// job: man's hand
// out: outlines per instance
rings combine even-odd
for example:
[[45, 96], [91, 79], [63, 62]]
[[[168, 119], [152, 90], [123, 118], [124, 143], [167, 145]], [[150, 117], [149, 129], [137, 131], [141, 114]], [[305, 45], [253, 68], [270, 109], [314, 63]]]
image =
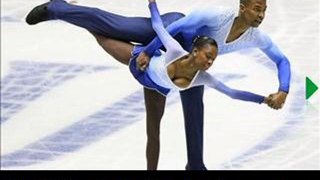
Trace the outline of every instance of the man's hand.
[[282, 108], [285, 102], [287, 95], [287, 93], [282, 91], [279, 91], [279, 92], [272, 94], [269, 95], [268, 99], [270, 99], [267, 103], [269, 107], [270, 107], [277, 110]]
[[267, 104], [267, 105], [271, 102], [271, 98], [269, 97], [264, 97], [264, 99], [263, 103]]
[[136, 65], [139, 70], [144, 71], [148, 65], [150, 61], [150, 57], [144, 52], [141, 52], [137, 58], [136, 61], [137, 64]]

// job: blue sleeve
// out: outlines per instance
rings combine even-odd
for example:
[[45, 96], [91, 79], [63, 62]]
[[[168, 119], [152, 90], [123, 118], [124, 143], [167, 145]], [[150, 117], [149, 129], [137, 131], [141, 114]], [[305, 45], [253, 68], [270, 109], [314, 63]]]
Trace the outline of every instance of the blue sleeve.
[[287, 93], [289, 92], [291, 75], [290, 64], [289, 60], [287, 58], [279, 49], [271, 40], [270, 38], [267, 38], [268, 45], [264, 48], [259, 48], [276, 64], [278, 71], [279, 89], [277, 90], [282, 91], [283, 91]]
[[264, 100], [264, 96], [263, 96], [256, 94], [250, 92], [233, 89], [230, 88], [225, 85], [224, 84], [220, 82], [215, 88], [216, 89], [220, 92], [221, 92], [227, 95], [233, 99], [238, 99], [238, 100], [254, 102], [261, 104]]
[[179, 43], [168, 33], [164, 26], [159, 13], [156, 2], [151, 2], [153, 3], [149, 3], [149, 7], [151, 15], [152, 26], [157, 35], [167, 50], [167, 52], [169, 51], [178, 50], [182, 50], [183, 52], [183, 49]]
[[[195, 34], [193, 35], [196, 35], [197, 29], [199, 29], [204, 26], [208, 26], [212, 27], [216, 26], [219, 12], [215, 12], [214, 10], [209, 11], [201, 10], [203, 11], [199, 10], [191, 13], [187, 16], [180, 19], [171, 24], [167, 27], [167, 32], [173, 37], [178, 33], [184, 30], [193, 29], [194, 29]], [[159, 37], [155, 37], [146, 47], [144, 51], [144, 52], [150, 56], [153, 54], [155, 50], [159, 49], [162, 45], [161, 41], [160, 41]]]
[[219, 91], [225, 94], [233, 99], [243, 100], [244, 101], [255, 102], [261, 104], [264, 100], [265, 97], [260, 95], [256, 94], [246, 91], [238, 90], [230, 88], [221, 82], [219, 81], [208, 73], [205, 73], [203, 77], [204, 79], [200, 81], [205, 83], [204, 84]]

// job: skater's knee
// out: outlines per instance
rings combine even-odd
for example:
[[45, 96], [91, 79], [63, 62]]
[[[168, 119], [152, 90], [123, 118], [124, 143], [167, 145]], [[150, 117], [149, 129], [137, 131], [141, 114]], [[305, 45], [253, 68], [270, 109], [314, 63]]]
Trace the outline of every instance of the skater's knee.
[[164, 25], [167, 26], [175, 21], [176, 21], [181, 18], [185, 16], [184, 14], [177, 12], [171, 12], [167, 13], [161, 16], [163, 21]]
[[163, 116], [164, 112], [164, 108], [161, 106], [153, 106], [152, 109], [148, 109], [147, 112], [147, 114], [146, 115], [148, 120], [155, 122], [160, 122]]
[[177, 20], [186, 16], [182, 13], [178, 12], [170, 12], [163, 15], [170, 17], [171, 20]]
[[148, 139], [153, 140], [158, 140], [160, 135], [160, 123], [158, 122], [149, 122], [152, 120], [148, 119], [150, 120], [147, 119], [147, 126], [146, 131]]
[[186, 16], [184, 14], [179, 12], [175, 12], [174, 14], [174, 18], [177, 20], [182, 18]]

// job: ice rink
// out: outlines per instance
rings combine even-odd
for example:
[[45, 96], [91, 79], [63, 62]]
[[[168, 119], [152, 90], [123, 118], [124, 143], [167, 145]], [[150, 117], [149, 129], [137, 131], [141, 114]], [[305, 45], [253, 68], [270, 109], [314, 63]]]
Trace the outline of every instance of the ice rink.
[[[146, 144], [145, 111], [142, 88], [129, 72], [127, 67], [120, 64], [102, 50], [91, 35], [85, 30], [61, 21], [49, 21], [33, 26], [27, 25], [24, 20], [25, 16], [33, 7], [47, 1], [39, 0], [1, 0], [1, 169], [54, 170], [146, 170], [145, 148]], [[306, 102], [305, 97], [305, 81], [306, 75], [319, 85], [319, 0], [268, 0], [268, 8], [266, 17], [260, 28], [267, 32], [291, 62], [292, 75], [290, 92], [284, 108], [278, 111], [270, 109], [268, 106], [234, 100], [214, 90], [206, 88], [204, 97], [205, 109], [204, 162], [209, 170], [252, 169], [320, 169], [319, 91]], [[255, 92], [266, 96], [278, 90], [277, 68], [260, 50], [251, 49], [218, 57], [209, 72], [230, 86], [239, 89]], [[159, 166], [159, 170], [183, 170], [187, 161], [183, 116], [179, 93], [174, 91], [167, 99], [166, 109], [161, 126], [161, 148]], [[77, 0], [79, 5], [86, 5], [129, 16], [150, 16], [146, 0]], [[191, 10], [206, 6], [225, 6], [238, 7], [238, 0], [157, 0], [160, 12], [178, 11], [188, 14]]]

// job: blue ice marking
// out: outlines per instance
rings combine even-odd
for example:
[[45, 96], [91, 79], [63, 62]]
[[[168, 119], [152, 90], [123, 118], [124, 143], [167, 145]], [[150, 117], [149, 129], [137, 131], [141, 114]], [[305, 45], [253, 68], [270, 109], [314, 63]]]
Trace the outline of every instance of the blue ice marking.
[[[7, 168], [17, 166], [28, 166], [34, 164], [53, 160], [58, 157], [78, 150], [83, 147], [87, 146], [94, 142], [98, 141], [98, 140], [124, 128], [131, 124], [143, 119], [145, 113], [143, 96], [141, 91], [138, 91], [121, 100], [103, 109], [56, 133], [48, 136], [23, 148], [23, 149], [1, 156], [1, 167]], [[245, 75], [237, 74], [217, 74], [217, 77], [225, 82], [245, 77]], [[180, 101], [179, 94], [177, 93], [172, 93], [167, 98], [167, 107], [175, 104]]]
[[[145, 111], [143, 94], [141, 90], [135, 92], [123, 99], [89, 116], [58, 132], [48, 136], [23, 148], [23, 149], [1, 156], [1, 167], [6, 168], [16, 166], [28, 166], [33, 164], [46, 162], [54, 159], [58, 157], [78, 150], [83, 147], [88, 146], [102, 138], [106, 137], [117, 131], [121, 130], [130, 125], [140, 120], [144, 120]], [[170, 95], [167, 99], [168, 102], [167, 106], [170, 106], [180, 101], [177, 93]], [[106, 153], [108, 150], [106, 147]]]
[[1, 22], [21, 22], [18, 18], [11, 16], [1, 16]]
[[28, 105], [28, 103], [35, 100], [53, 88], [58, 86], [65, 82], [74, 78], [82, 74], [88, 74], [113, 69], [113, 67], [103, 66], [81, 65], [71, 64], [49, 63], [43, 63], [27, 61], [15, 61], [10, 64], [10, 71], [8, 75], [1, 79], [1, 115], [0, 124], [6, 121], [9, 119], [15, 114], [19, 112]]

